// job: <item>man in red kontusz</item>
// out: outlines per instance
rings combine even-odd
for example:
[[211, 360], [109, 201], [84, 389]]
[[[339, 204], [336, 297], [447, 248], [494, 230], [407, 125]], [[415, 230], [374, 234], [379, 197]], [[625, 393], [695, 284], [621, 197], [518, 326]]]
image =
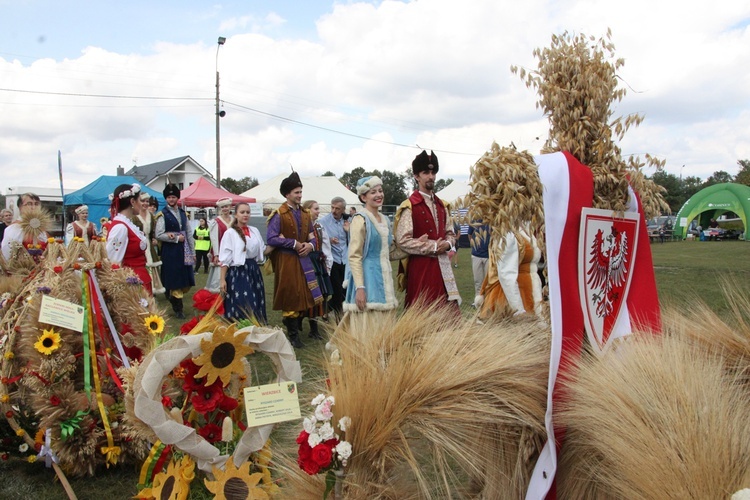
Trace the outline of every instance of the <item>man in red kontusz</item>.
[[400, 263], [398, 280], [399, 288], [406, 290], [405, 307], [410, 307], [419, 300], [426, 304], [441, 303], [455, 310], [456, 314], [460, 314], [459, 307], [461, 300], [453, 273], [448, 252], [455, 249], [457, 239], [453, 227], [448, 206], [434, 194], [435, 179], [439, 168], [437, 156], [432, 151], [429, 155], [423, 150], [412, 162], [412, 171], [418, 187], [399, 207], [395, 217], [394, 233], [397, 246], [409, 255]]

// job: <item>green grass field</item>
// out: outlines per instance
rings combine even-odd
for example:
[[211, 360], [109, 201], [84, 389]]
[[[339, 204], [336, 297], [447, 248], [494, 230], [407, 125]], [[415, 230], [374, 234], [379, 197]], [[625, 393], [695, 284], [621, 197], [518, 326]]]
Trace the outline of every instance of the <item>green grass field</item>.
[[[726, 280], [733, 280], [743, 285], [750, 277], [750, 243], [736, 241], [714, 242], [689, 242], [651, 243], [658, 288], [663, 307], [678, 307], [699, 297], [715, 310], [723, 312], [727, 307], [721, 291], [721, 284]], [[34, 498], [40, 500], [66, 498], [62, 488], [57, 482], [53, 471], [38, 463], [33, 465], [15, 460], [0, 463], [0, 499], [21, 499]], [[115, 500], [128, 498], [135, 494], [139, 471], [139, 465], [126, 465], [100, 470], [95, 478], [70, 479], [71, 485], [80, 499], [98, 500], [104, 498]], [[459, 268], [454, 270], [464, 303], [462, 309], [466, 318], [474, 314], [471, 305], [474, 295], [469, 249], [460, 249], [459, 254]], [[305, 374], [312, 375], [313, 359], [321, 353], [323, 343], [308, 340], [306, 332], [303, 337], [308, 346], [298, 353]], [[273, 326], [281, 326], [280, 313], [271, 310], [273, 286], [273, 276], [266, 276], [266, 288], [269, 323]], [[158, 303], [164, 309], [170, 331], [178, 331], [181, 323], [171, 317], [168, 304], [163, 297], [157, 297]], [[206, 274], [198, 274], [197, 279], [197, 290], [205, 284]], [[190, 306], [190, 299], [185, 299], [185, 313], [190, 317], [194, 312]], [[204, 493], [198, 492], [191, 499], [211, 498]], [[303, 384], [300, 392], [306, 392]], [[309, 328], [305, 322], [305, 333]]]

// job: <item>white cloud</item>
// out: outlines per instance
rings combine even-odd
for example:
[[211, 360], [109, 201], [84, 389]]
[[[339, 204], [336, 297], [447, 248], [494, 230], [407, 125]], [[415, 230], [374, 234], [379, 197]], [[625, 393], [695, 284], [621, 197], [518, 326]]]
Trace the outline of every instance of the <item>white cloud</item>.
[[[716, 170], [736, 171], [736, 159], [749, 158], [750, 94], [750, 7], [739, 2], [715, 4], [636, 0], [623, 4], [582, 0], [516, 2], [432, 0], [406, 3], [389, 0], [377, 3], [338, 3], [316, 21], [317, 38], [290, 37], [291, 23], [277, 13], [215, 11], [211, 19], [229, 38], [218, 52], [215, 43], [174, 43], [167, 29], [155, 40], [139, 40], [130, 53], [115, 53], [100, 46], [83, 47], [80, 57], [58, 61], [42, 57], [30, 64], [0, 59], [3, 88], [69, 94], [57, 95], [0, 91], [0, 166], [4, 170], [0, 188], [37, 182], [56, 183], [56, 151], [62, 149], [67, 183], [81, 186], [121, 165], [144, 164], [189, 154], [211, 172], [215, 167], [215, 72], [218, 65], [226, 117], [221, 120], [222, 177], [266, 179], [288, 170], [290, 161], [303, 176], [332, 171], [339, 174], [358, 166], [403, 171], [418, 151], [395, 143], [440, 150], [441, 177], [465, 178], [469, 166], [494, 140], [536, 153], [545, 138], [548, 125], [534, 105], [536, 97], [509, 69], [512, 64], [534, 69], [533, 48], [549, 46], [551, 35], [566, 30], [600, 36], [611, 26], [618, 57], [627, 60], [619, 75], [631, 90], [614, 114], [638, 112], [647, 118], [640, 128], [629, 132], [623, 145], [623, 152], [652, 153], [667, 159], [671, 173], [684, 164], [683, 174], [706, 177]], [[337, 134], [294, 122], [302, 122], [374, 140]], [[93, 98], [76, 94], [144, 97], [140, 99]], [[191, 97], [195, 100], [150, 99], [146, 97]], [[287, 37], [273, 36], [282, 24]]]

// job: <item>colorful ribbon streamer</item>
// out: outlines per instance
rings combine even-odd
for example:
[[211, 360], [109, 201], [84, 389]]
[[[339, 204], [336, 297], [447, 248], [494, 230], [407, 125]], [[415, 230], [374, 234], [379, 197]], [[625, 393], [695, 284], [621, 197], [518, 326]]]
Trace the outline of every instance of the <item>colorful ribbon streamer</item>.
[[59, 463], [58, 458], [54, 452], [51, 447], [51, 430], [49, 427], [45, 432], [45, 442], [41, 447], [38, 455], [37, 456], [38, 459], [44, 458], [46, 467], [48, 468], [52, 467], [53, 461], [55, 464]]

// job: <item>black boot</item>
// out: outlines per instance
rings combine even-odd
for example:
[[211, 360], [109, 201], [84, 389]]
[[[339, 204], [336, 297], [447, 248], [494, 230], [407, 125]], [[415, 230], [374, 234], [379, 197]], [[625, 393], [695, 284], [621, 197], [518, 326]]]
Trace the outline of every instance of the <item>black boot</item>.
[[286, 328], [288, 337], [291, 344], [294, 348], [303, 348], [304, 345], [299, 338], [298, 318], [284, 318], [282, 321]]
[[176, 319], [185, 319], [185, 316], [183, 312], [183, 304], [182, 299], [179, 299], [170, 295], [169, 300], [171, 304]]
[[310, 331], [307, 337], [317, 340], [324, 340], [319, 331], [318, 324], [318, 318], [309, 318]]

